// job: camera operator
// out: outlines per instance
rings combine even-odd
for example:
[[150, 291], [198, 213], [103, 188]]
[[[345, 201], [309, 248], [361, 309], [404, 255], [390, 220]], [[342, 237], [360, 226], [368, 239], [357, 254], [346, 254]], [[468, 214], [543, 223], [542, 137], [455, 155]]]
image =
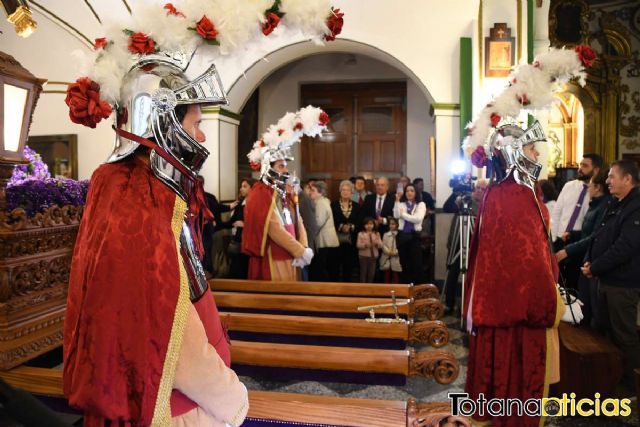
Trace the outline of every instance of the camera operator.
[[[460, 250], [460, 230], [457, 226], [459, 223], [461, 215], [469, 215], [474, 218], [476, 217], [486, 189], [488, 185], [487, 180], [481, 180], [474, 184], [473, 179], [469, 173], [465, 175], [457, 175], [451, 180], [449, 185], [452, 189], [452, 193], [443, 206], [443, 211], [447, 213], [455, 213], [450, 229], [447, 243], [447, 247], [449, 251], [447, 270], [448, 270], [447, 277], [444, 288], [445, 294], [445, 311], [450, 312], [454, 310], [456, 299], [460, 294], [460, 288], [458, 280], [461, 271], [460, 258], [459, 254], [452, 259], [452, 252], [456, 252]], [[469, 231], [469, 234], [473, 231], [472, 227]]]

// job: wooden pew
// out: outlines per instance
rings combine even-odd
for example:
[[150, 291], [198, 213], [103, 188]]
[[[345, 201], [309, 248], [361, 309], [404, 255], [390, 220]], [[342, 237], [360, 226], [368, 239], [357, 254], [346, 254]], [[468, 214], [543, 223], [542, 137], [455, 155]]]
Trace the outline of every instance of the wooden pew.
[[410, 321], [406, 323], [373, 323], [360, 319], [296, 316], [253, 313], [232, 313], [220, 312], [223, 318], [228, 316], [230, 331], [236, 331], [258, 333], [267, 333], [291, 335], [329, 336], [346, 337], [393, 339], [403, 340], [411, 343], [428, 344], [435, 348], [439, 348], [447, 344], [449, 339], [448, 327], [440, 320], [416, 322]]
[[[463, 417], [454, 417], [450, 415], [450, 403], [418, 403], [412, 398], [408, 402], [364, 399], [259, 391], [249, 391], [250, 408], [248, 416], [253, 418], [294, 423], [319, 423], [340, 426], [367, 427], [404, 427], [445, 425], [459, 427], [471, 427], [469, 420]], [[12, 386], [24, 389], [34, 394], [64, 399], [62, 383], [62, 371], [52, 369], [20, 366], [11, 370], [0, 372], [0, 377]]]
[[438, 288], [432, 284], [422, 284], [418, 285], [406, 284], [382, 284], [360, 283], [328, 282], [312, 282], [290, 281], [277, 282], [252, 280], [218, 279], [209, 279], [210, 288], [215, 291], [285, 294], [330, 296], [369, 297], [378, 297], [389, 298], [393, 290], [397, 298], [417, 299], [434, 298], [439, 298]]
[[[226, 308], [241, 310], [246, 309], [303, 312], [340, 313], [352, 314], [356, 313], [367, 314], [358, 311], [358, 307], [391, 303], [391, 298], [338, 297], [330, 296], [268, 294], [213, 291], [217, 306], [222, 310]], [[429, 320], [440, 320], [444, 314], [443, 304], [436, 298], [427, 298], [418, 300], [409, 300], [409, 304], [398, 307], [398, 313], [412, 318], [425, 318]], [[376, 309], [376, 313], [394, 313], [391, 307]], [[398, 302], [403, 301], [398, 298]]]
[[564, 393], [575, 393], [577, 399], [586, 398], [592, 398], [597, 391], [604, 398], [615, 396], [615, 389], [623, 374], [623, 354], [608, 339], [585, 327], [577, 327], [561, 322], [559, 326], [560, 356], [560, 370], [562, 374], [559, 382], [551, 386], [551, 391], [554, 396], [560, 396]]
[[409, 376], [419, 376], [430, 379], [434, 379], [441, 384], [449, 384], [455, 380], [459, 373], [459, 364], [452, 353], [447, 351], [431, 351], [417, 352], [413, 349], [409, 350], [389, 350], [341, 347], [286, 344], [254, 342], [232, 341], [231, 356], [234, 364], [258, 366], [346, 371], [371, 372]]

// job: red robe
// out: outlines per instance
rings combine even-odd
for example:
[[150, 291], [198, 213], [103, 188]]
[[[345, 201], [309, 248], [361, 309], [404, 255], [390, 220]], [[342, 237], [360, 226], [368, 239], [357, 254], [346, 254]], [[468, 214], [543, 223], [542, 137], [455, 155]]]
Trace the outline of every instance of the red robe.
[[242, 251], [250, 257], [249, 262], [248, 279], [255, 280], [296, 280], [296, 269], [290, 265], [295, 257], [302, 256], [306, 243], [306, 234], [300, 218], [296, 218], [296, 224], [281, 224], [280, 220], [276, 220], [278, 195], [275, 190], [261, 182], [257, 182], [252, 188], [246, 203], [244, 211], [244, 227], [242, 239]]
[[[481, 392], [487, 400], [494, 398], [541, 398], [547, 394], [550, 370], [548, 345], [551, 339], [550, 328], [557, 327], [564, 308], [556, 287], [552, 256], [548, 244], [547, 232], [538, 205], [548, 224], [548, 212], [530, 189], [516, 183], [510, 176], [499, 184], [491, 186], [487, 191], [479, 215], [471, 245], [465, 296], [466, 319], [470, 316], [475, 334], [471, 334], [466, 389], [472, 399], [476, 400]], [[483, 417], [477, 414], [473, 418], [479, 421], [491, 420], [494, 426], [534, 426], [539, 424], [539, 418], [521, 418], [517, 417], [491, 418], [485, 409]]]
[[[64, 331], [64, 391], [71, 405], [85, 411], [85, 426], [103, 426], [108, 419], [122, 426], [145, 426], [155, 422], [165, 425], [171, 423], [171, 417], [185, 413], [198, 405], [172, 387], [188, 313], [190, 309], [189, 289], [178, 248], [186, 204], [154, 176], [146, 163], [135, 156], [120, 162], [101, 166], [92, 176], [88, 197], [73, 256]], [[210, 342], [228, 367], [230, 361], [229, 350], [214, 301], [210, 294], [206, 294], [194, 305]]]

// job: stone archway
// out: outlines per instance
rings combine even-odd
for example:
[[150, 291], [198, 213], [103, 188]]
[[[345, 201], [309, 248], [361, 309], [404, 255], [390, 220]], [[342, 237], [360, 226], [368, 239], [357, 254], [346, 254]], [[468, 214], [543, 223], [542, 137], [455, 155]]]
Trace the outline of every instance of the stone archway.
[[367, 56], [378, 60], [399, 69], [418, 86], [429, 101], [433, 103], [434, 99], [423, 81], [404, 63], [389, 53], [366, 43], [341, 38], [329, 44], [323, 45], [317, 45], [309, 41], [304, 41], [290, 44], [276, 49], [254, 62], [245, 69], [242, 74], [235, 78], [227, 88], [227, 93], [230, 103], [228, 108], [232, 111], [239, 112], [255, 89], [271, 74], [288, 64], [312, 55], [331, 53], [352, 53]]

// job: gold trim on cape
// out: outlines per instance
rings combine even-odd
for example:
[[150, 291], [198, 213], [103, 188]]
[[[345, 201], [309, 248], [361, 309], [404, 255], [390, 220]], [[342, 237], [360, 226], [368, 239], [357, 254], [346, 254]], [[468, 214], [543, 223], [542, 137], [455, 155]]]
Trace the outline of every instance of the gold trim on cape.
[[[552, 355], [550, 350], [552, 347], [552, 335], [553, 329], [558, 328], [565, 308], [565, 305], [561, 296], [558, 288], [556, 287], [557, 302], [555, 319], [552, 328], [547, 328], [545, 331], [546, 340], [545, 369], [544, 385], [542, 399], [547, 398], [549, 394], [550, 380], [552, 363], [551, 362]], [[545, 417], [541, 415], [539, 426], [542, 427], [544, 426]]]
[[176, 259], [179, 267], [180, 287], [171, 331], [161, 378], [158, 390], [151, 426], [171, 426], [171, 416], [170, 399], [178, 360], [190, 303], [190, 299], [188, 279], [180, 254], [180, 237], [185, 215], [187, 208], [186, 203], [176, 195], [171, 224], [172, 231], [174, 235], [176, 248]]

